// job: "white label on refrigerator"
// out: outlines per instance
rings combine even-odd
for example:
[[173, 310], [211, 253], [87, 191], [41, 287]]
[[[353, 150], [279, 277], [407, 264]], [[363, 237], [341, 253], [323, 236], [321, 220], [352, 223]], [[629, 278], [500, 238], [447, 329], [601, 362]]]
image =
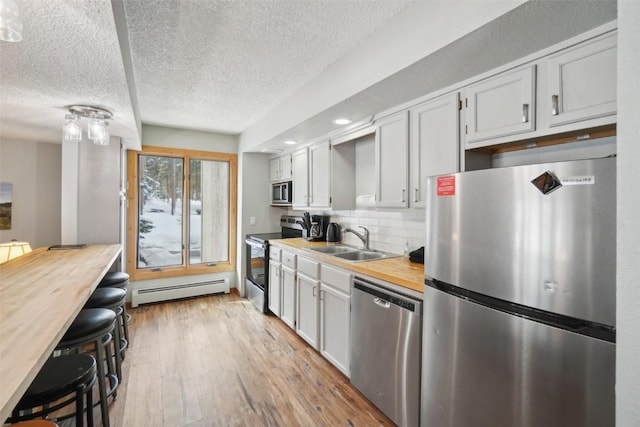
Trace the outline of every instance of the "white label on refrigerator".
[[563, 186], [576, 185], [591, 185], [595, 184], [595, 176], [573, 176], [569, 177], [564, 177], [560, 180]]

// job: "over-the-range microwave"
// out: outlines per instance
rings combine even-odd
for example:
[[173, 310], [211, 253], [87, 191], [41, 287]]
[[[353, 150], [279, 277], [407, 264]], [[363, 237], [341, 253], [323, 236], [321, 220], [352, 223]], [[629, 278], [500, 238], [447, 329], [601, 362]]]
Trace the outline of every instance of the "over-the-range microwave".
[[285, 181], [287, 182], [273, 183], [272, 186], [272, 197], [271, 204], [279, 206], [290, 206], [292, 203], [292, 181]]

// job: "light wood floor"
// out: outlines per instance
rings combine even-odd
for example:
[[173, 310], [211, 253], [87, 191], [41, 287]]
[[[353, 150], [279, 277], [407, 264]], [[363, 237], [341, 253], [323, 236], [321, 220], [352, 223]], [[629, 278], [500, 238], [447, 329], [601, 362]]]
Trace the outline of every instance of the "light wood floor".
[[111, 424], [116, 427], [247, 426], [360, 426], [394, 425], [355, 390], [343, 375], [277, 318], [259, 313], [248, 301], [233, 294], [228, 294], [143, 306], [129, 311], [133, 318], [130, 324], [131, 343], [123, 368], [124, 382], [120, 388], [117, 400], [110, 405]]

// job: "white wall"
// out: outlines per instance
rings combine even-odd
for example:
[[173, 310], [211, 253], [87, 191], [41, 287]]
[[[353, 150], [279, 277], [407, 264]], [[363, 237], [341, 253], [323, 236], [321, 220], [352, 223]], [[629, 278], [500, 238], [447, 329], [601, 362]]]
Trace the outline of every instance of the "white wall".
[[61, 200], [60, 196], [61, 174], [61, 145], [57, 144], [26, 141], [6, 140], [0, 140], [0, 182], [13, 183], [12, 229], [0, 231], [0, 242], [6, 242], [15, 239], [29, 242], [33, 248], [61, 243], [60, 216]]
[[619, 0], [618, 5], [618, 128], [618, 139], [617, 244], [617, 352], [616, 387], [616, 425], [621, 427], [640, 426], [640, 247], [638, 243], [640, 239], [640, 192], [638, 188], [638, 169], [640, 162], [640, 99], [640, 24], [640, 1]]
[[[245, 235], [251, 233], [263, 233], [280, 231], [279, 219], [281, 215], [287, 213], [286, 209], [270, 206], [270, 201], [271, 190], [270, 186], [269, 165], [270, 155], [254, 153], [243, 153], [239, 155], [240, 162], [239, 187], [238, 199], [239, 203], [238, 216], [239, 220], [238, 259], [239, 265], [237, 281], [240, 293], [244, 296], [244, 280], [246, 273]], [[251, 226], [250, 221], [253, 216], [255, 220], [255, 224]]]
[[142, 145], [198, 150], [214, 152], [231, 153], [238, 153], [238, 137], [233, 135], [196, 131], [149, 125], [142, 125]]

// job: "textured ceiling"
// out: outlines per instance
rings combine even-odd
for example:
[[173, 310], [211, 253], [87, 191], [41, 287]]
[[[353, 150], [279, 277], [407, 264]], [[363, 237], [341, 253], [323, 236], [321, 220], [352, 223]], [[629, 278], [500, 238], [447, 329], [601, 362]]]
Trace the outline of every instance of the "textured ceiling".
[[91, 104], [106, 108], [115, 114], [111, 124], [111, 134], [135, 141], [138, 137], [110, 2], [100, 1], [18, 0], [18, 5], [23, 21], [23, 40], [18, 43], [0, 42], [0, 130], [2, 138], [10, 138], [39, 141], [60, 141], [66, 106], [73, 104]]
[[[90, 103], [113, 111], [112, 134], [122, 137], [130, 148], [140, 146], [139, 123], [238, 134], [278, 109], [279, 105], [386, 25], [414, 2], [406, 0], [223, 1], [209, 0], [17, 0], [24, 22], [24, 40], [19, 43], [0, 42], [0, 138], [42, 141], [60, 141], [65, 105]], [[585, 2], [561, 2], [531, 1], [396, 74], [355, 95], [289, 129], [282, 129], [277, 137], [259, 144], [264, 148], [288, 138], [306, 140], [328, 133], [331, 119], [344, 114], [357, 120], [495, 67], [616, 18], [616, 0]]]
[[344, 56], [408, 5], [410, 1], [334, 0], [310, 1], [289, 0], [269, 1], [153, 1], [125, 0], [124, 4], [142, 123], [236, 134], [244, 130], [337, 60]]

